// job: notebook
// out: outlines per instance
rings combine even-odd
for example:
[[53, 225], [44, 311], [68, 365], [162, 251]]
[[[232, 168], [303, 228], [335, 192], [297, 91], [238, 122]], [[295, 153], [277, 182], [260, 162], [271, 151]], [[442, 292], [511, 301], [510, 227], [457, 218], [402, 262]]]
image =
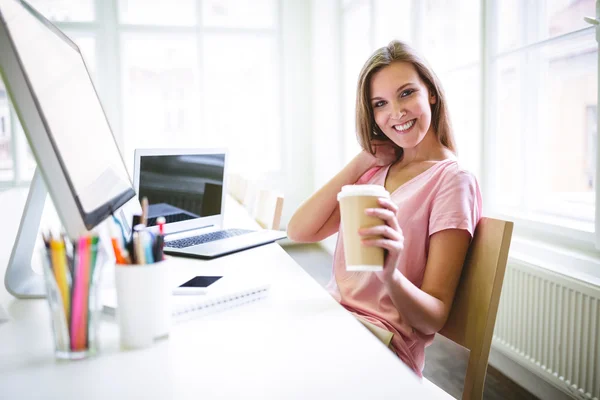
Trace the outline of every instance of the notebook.
[[[257, 282], [237, 287], [227, 286], [217, 290], [209, 290], [206, 294], [196, 295], [172, 295], [172, 316], [174, 320], [179, 321], [198, 317], [210, 313], [218, 312], [252, 303], [258, 301], [267, 297], [269, 292], [270, 284], [263, 282]], [[112, 289], [106, 289], [102, 294], [103, 312], [108, 315], [115, 316], [118, 305], [117, 301], [116, 290]]]
[[135, 149], [134, 184], [140, 199], [147, 196], [149, 202], [148, 226], [157, 233], [156, 220], [160, 215], [166, 218], [164, 253], [172, 255], [208, 259], [273, 242], [286, 237], [286, 232], [263, 229], [250, 230], [237, 228], [223, 229], [224, 208], [227, 189], [227, 152], [222, 149]]

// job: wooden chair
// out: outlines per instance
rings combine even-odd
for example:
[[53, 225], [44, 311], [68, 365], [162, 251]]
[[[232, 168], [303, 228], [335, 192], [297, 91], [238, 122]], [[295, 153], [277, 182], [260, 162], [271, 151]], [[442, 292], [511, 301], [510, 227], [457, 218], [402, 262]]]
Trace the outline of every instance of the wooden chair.
[[464, 386], [462, 400], [482, 399], [490, 349], [506, 266], [514, 223], [490, 218], [482, 218], [478, 224], [464, 264], [462, 273], [451, 310], [447, 322], [439, 333], [470, 351]]
[[229, 194], [243, 206], [264, 229], [268, 229], [279, 230], [283, 208], [284, 196], [275, 191], [262, 189], [254, 182], [239, 174], [231, 174], [228, 178]]
[[284, 196], [274, 191], [262, 189], [258, 191], [255, 204], [254, 205], [254, 212], [253, 214], [256, 221], [265, 229], [279, 230], [283, 208]]
[[248, 182], [245, 178], [238, 174], [229, 174], [228, 179], [228, 193], [237, 201], [241, 204], [243, 204], [247, 192]]

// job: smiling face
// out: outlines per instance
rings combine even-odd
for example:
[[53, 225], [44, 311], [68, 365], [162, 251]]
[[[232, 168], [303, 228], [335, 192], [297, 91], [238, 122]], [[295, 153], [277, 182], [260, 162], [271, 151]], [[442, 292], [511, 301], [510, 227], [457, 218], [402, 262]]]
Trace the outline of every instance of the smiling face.
[[[405, 149], [415, 148], [432, 128], [431, 123], [431, 105], [436, 103], [436, 97], [430, 94], [428, 88], [419, 76], [414, 66], [407, 62], [394, 62], [373, 74], [371, 81], [370, 101], [375, 122], [382, 132], [397, 145]], [[430, 134], [435, 135], [435, 131]]]

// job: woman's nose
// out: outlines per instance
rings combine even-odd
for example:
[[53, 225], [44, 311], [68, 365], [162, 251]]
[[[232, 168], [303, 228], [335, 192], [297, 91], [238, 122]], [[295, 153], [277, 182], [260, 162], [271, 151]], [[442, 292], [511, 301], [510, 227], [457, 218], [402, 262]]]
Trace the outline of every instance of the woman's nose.
[[400, 119], [407, 113], [402, 110], [400, 105], [398, 104], [394, 104], [392, 108], [392, 113], [390, 117], [393, 119]]

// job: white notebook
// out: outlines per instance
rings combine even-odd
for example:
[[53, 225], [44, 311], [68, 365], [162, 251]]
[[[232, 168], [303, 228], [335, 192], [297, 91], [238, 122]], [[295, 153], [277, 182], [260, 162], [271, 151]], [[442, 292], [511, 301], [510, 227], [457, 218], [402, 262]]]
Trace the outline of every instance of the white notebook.
[[[220, 290], [209, 291], [205, 294], [197, 295], [172, 295], [172, 315], [174, 319], [179, 320], [193, 318], [209, 313], [221, 311], [257, 301], [266, 298], [269, 291], [270, 285], [266, 283], [247, 284], [243, 289], [239, 288], [225, 287]], [[116, 291], [113, 289], [103, 291], [102, 295], [103, 313], [114, 316], [117, 306], [117, 302]]]
[[175, 319], [182, 319], [193, 318], [208, 313], [221, 311], [257, 301], [267, 297], [270, 285], [266, 284], [258, 284], [242, 290], [216, 292], [212, 293], [210, 291], [206, 294], [193, 296], [187, 295], [172, 295], [173, 309], [172, 314]]

